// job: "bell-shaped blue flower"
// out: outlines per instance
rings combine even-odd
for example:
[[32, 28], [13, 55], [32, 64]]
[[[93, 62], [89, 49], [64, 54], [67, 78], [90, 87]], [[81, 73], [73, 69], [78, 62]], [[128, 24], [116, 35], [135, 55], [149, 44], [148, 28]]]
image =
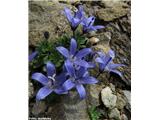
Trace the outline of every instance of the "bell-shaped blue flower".
[[38, 51], [36, 51], [32, 53], [29, 55], [29, 62], [33, 60], [38, 54]]
[[65, 66], [69, 76], [67, 80], [64, 82], [63, 86], [66, 91], [73, 89], [71, 88], [76, 88], [76, 89], [78, 92], [81, 99], [84, 99], [86, 96], [86, 92], [84, 87], [83, 84], [94, 84], [98, 82], [99, 81], [95, 80], [97, 79], [91, 76], [89, 76], [89, 74], [86, 68], [82, 67], [81, 66], [78, 70], [74, 67], [72, 62], [68, 60], [65, 62]]
[[55, 92], [57, 94], [66, 94], [66, 91], [61, 87], [65, 80], [66, 79], [62, 77], [65, 77], [62, 75], [56, 76], [56, 70], [54, 64], [50, 63], [52, 62], [47, 62], [46, 67], [47, 72], [47, 76], [46, 76], [41, 73], [35, 72], [37, 73], [32, 74], [32, 79], [33, 79], [41, 83], [43, 86], [38, 92], [36, 96], [36, 99], [39, 100], [43, 99], [47, 96], [53, 92]]
[[121, 78], [122, 76], [121, 72], [117, 71], [119, 70], [115, 70], [119, 67], [124, 66], [126, 65], [120, 64], [114, 64], [112, 60], [114, 59], [115, 55], [114, 51], [112, 50], [108, 50], [110, 51], [106, 54], [103, 52], [98, 52], [99, 57], [98, 57], [94, 60], [98, 63], [99, 63], [100, 72], [101, 71], [105, 71], [112, 72], [119, 75]]
[[74, 32], [75, 30], [81, 22], [82, 21], [84, 17], [84, 13], [83, 8], [82, 6], [78, 6], [78, 11], [73, 14], [75, 15], [72, 15], [71, 10], [67, 8], [64, 9], [64, 13], [67, 18], [67, 19], [69, 22], [71, 26], [71, 28]]
[[93, 26], [95, 19], [95, 18], [96, 17], [92, 16], [87, 18], [85, 17], [81, 23], [83, 27], [83, 33], [86, 33], [92, 31], [96, 31], [96, 30], [104, 28], [104, 26], [100, 25]]
[[68, 50], [62, 46], [56, 48], [66, 59], [67, 60], [71, 61], [74, 65], [82, 66], [88, 68], [94, 66], [92, 65], [88, 62], [84, 60], [84, 56], [85, 57], [92, 52], [91, 48], [85, 48], [81, 50], [77, 51], [77, 43], [75, 39], [73, 38], [72, 37], [70, 44], [70, 50]]

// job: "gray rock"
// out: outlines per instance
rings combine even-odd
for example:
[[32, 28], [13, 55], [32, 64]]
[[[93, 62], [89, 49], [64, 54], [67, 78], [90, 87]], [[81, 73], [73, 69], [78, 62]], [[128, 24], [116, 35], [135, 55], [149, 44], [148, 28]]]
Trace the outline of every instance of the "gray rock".
[[121, 110], [122, 109], [123, 109], [125, 105], [126, 107], [126, 103], [127, 104], [125, 100], [121, 94], [117, 93], [117, 98], [116, 107]]
[[127, 66], [123, 67], [119, 68], [119, 69], [123, 74], [123, 79], [122, 79], [125, 84], [125, 86], [128, 86], [124, 88], [128, 88], [127, 87], [129, 88], [131, 85], [131, 63], [130, 65], [131, 61], [131, 54], [130, 56], [131, 50], [131, 40], [129, 36], [127, 35], [130, 33], [126, 34], [115, 31], [114, 33], [115, 28], [112, 33], [113, 33], [112, 38], [111, 42], [110, 40], [110, 44], [111, 50], [112, 48], [115, 52], [116, 50], [116, 56], [114, 60], [115, 63], [125, 64]]
[[87, 103], [92, 106], [99, 106], [100, 104], [100, 93], [104, 86], [104, 85], [95, 84], [93, 85], [87, 86], [88, 90], [88, 92]]
[[106, 107], [110, 109], [114, 108], [116, 106], [117, 96], [113, 94], [112, 93], [111, 89], [108, 87], [104, 88], [101, 92], [101, 97], [102, 101], [105, 106]]
[[127, 99], [126, 103], [127, 101], [127, 104], [126, 108], [130, 111], [131, 109], [131, 92], [126, 90], [123, 90], [123, 92], [124, 94]]
[[110, 41], [112, 36], [111, 32], [104, 32], [96, 34], [96, 33], [97, 32], [93, 31], [89, 33], [88, 36], [89, 37], [91, 38], [94, 37], [98, 38], [100, 41], [106, 41], [108, 44]]
[[86, 99], [82, 100], [80, 100], [78, 93], [74, 90], [72, 91], [70, 91], [69, 94], [59, 96], [59, 98], [55, 100], [57, 101], [50, 104], [52, 105], [48, 105], [47, 115], [49, 118], [50, 116], [52, 120], [90, 120], [88, 115], [87, 108]]
[[51, 41], [56, 40], [54, 39], [58, 37], [65, 33], [72, 34], [69, 24], [66, 18], [62, 12], [64, 8], [64, 6], [66, 6], [70, 8], [72, 8], [72, 6], [67, 4], [63, 5], [65, 4], [57, 2], [49, 1], [29, 1], [29, 45], [32, 46], [37, 46], [37, 42], [38, 43], [43, 40], [45, 40], [44, 36], [44, 32], [46, 31], [49, 32], [49, 36], [50, 36], [48, 40]]
[[95, 37], [97, 35], [96, 32], [97, 31], [91, 31], [88, 33], [88, 37]]
[[109, 49], [110, 51], [109, 42], [107, 41], [102, 41], [98, 42], [98, 44], [94, 46], [91, 47], [96, 51], [102, 51], [106, 53], [108, 53]]
[[32, 109], [32, 114], [36, 116], [37, 115], [41, 113], [44, 113], [47, 107], [44, 101], [37, 101], [34, 105]]
[[89, 117], [87, 113], [87, 106], [85, 98], [84, 100], [80, 100], [78, 93], [75, 91], [69, 91], [71, 92], [67, 95], [63, 96], [62, 101], [63, 109], [64, 115], [65, 113], [65, 118], [62, 119], [64, 120], [89, 120]]
[[[80, 0], [57, 0], [57, 1], [66, 3], [67, 4], [75, 4], [80, 2]], [[54, 1], [55, 0], [53, 0], [53, 1]]]
[[91, 37], [88, 42], [92, 45], [98, 43], [100, 40], [99, 39], [95, 37]]
[[131, 104], [131, 92], [126, 90], [123, 90], [123, 92], [128, 101], [129, 104]]
[[123, 16], [127, 14], [130, 9], [129, 8], [128, 4], [123, 1], [110, 1], [102, 0], [103, 4], [104, 4], [105, 8], [101, 9], [98, 10], [96, 14], [97, 14], [98, 18], [105, 21], [111, 21], [115, 19]]
[[117, 108], [115, 108], [111, 110], [108, 115], [110, 119], [118, 120], [122, 120], [121, 119], [120, 113]]
[[113, 92], [117, 92], [115, 91], [116, 89], [115, 90], [115, 85], [111, 84], [113, 83], [110, 83], [110, 87]]
[[110, 41], [112, 36], [111, 32], [102, 32], [104, 33], [100, 33], [95, 36], [101, 40], [99, 41], [106, 41], [108, 44]]
[[66, 116], [65, 118], [64, 107], [62, 103], [60, 98], [59, 101], [53, 102], [53, 104], [49, 105], [49, 107], [47, 111], [47, 117], [49, 117], [53, 120], [65, 120]]
[[33, 98], [34, 94], [34, 88], [32, 82], [29, 80], [28, 84], [29, 82], [29, 98]]
[[112, 37], [111, 32], [105, 32], [104, 35], [105, 36], [105, 40], [106, 40], [110, 41], [111, 39], [111, 35]]
[[128, 120], [127, 116], [124, 114], [121, 115], [121, 120]]
[[121, 19], [120, 18], [120, 23], [121, 27], [124, 32], [128, 32], [131, 33], [131, 20], [130, 13], [126, 15], [128, 16], [126, 17], [125, 17]]

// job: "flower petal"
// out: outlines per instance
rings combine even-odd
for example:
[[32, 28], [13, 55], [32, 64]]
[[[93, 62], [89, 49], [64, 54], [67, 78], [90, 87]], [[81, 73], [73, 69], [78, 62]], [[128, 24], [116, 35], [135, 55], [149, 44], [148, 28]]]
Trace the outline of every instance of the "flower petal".
[[73, 38], [71, 39], [70, 48], [70, 52], [73, 56], [75, 54], [77, 47], [77, 43], [75, 39]]
[[48, 61], [46, 66], [47, 72], [48, 77], [49, 76], [53, 76], [54, 73], [55, 75], [56, 71], [54, 64], [51, 64], [53, 63], [49, 61], [49, 63]]
[[82, 84], [78, 84], [77, 86], [76, 84], [76, 88], [79, 94], [81, 99], [84, 99], [86, 97], [86, 93], [85, 89]]
[[72, 22], [72, 19], [73, 17], [71, 13], [70, 9], [66, 8], [64, 8], [64, 13], [70, 23]]
[[107, 66], [105, 64], [101, 64], [100, 62], [99, 67], [99, 68], [102, 72], [105, 68]]
[[94, 84], [98, 82], [98, 80], [96, 78], [92, 77], [86, 77], [82, 79], [81, 82], [83, 84]]
[[108, 64], [109, 69], [115, 69], [122, 66], [126, 66], [122, 64], [118, 64], [110, 63], [112, 64]]
[[94, 31], [98, 30], [93, 26], [89, 26], [91, 27], [88, 27], [87, 32]]
[[83, 25], [83, 28], [88, 26], [87, 22], [87, 18], [85, 16], [80, 24]]
[[67, 91], [66, 91], [62, 88], [57, 88], [53, 90], [56, 94], [67, 94], [69, 92]]
[[77, 59], [78, 58], [81, 59], [81, 58], [86, 56], [87, 55], [92, 52], [92, 49], [90, 48], [85, 48], [81, 50], [76, 54]]
[[76, 75], [78, 78], [79, 78], [84, 77], [82, 76], [86, 73], [87, 69], [84, 67], [79, 66], [81, 67], [77, 70]]
[[98, 25], [96, 26], [93, 27], [97, 30], [98, 29], [106, 28], [105, 27], [101, 25]]
[[75, 83], [74, 83], [69, 79], [66, 81], [65, 81], [63, 85], [65, 91], [66, 89], [66, 91], [71, 89], [74, 87], [75, 87]]
[[79, 25], [82, 20], [81, 20], [77, 18], [73, 18], [72, 23], [72, 27], [75, 28]]
[[84, 60], [79, 60], [81, 59], [74, 61], [74, 65], [75, 64], [86, 68], [93, 67]]
[[111, 57], [112, 57], [113, 60], [115, 56], [115, 52], [113, 50], [109, 50], [107, 54], [108, 55]]
[[87, 19], [88, 26], [92, 26], [94, 24], [95, 18], [96, 17], [92, 16], [88, 18]]
[[44, 85], [47, 85], [48, 83], [48, 78], [44, 75], [41, 73], [35, 73], [33, 74], [32, 75], [32, 79], [33, 79], [39, 82]]
[[36, 96], [37, 101], [38, 100], [41, 100], [45, 98], [47, 96], [53, 92], [53, 89], [51, 89], [45, 86], [46, 87], [42, 87], [38, 92]]
[[103, 26], [98, 25], [96, 26], [92, 26], [88, 27], [88, 31], [96, 31], [97, 29], [101, 29], [105, 27]]
[[61, 72], [60, 74], [55, 76], [56, 84], [61, 86], [66, 80], [66, 73], [65, 72]]
[[88, 62], [89, 66], [89, 68], [95, 68], [96, 66], [96, 64], [92, 62]]
[[65, 66], [67, 71], [71, 77], [74, 77], [75, 73], [75, 70], [73, 66], [73, 63], [68, 60], [65, 61]]
[[97, 53], [100, 57], [104, 57], [105, 55], [105, 53], [100, 51], [101, 52], [97, 52]]
[[83, 6], [81, 5], [78, 6], [78, 11], [76, 13], [75, 17], [76, 17], [80, 19], [82, 19], [84, 15], [84, 13]]
[[56, 48], [64, 57], [68, 58], [69, 56], [69, 51], [65, 48], [61, 46], [60, 47], [56, 47]]
[[110, 70], [110, 72], [112, 72], [120, 76], [121, 77], [123, 77], [122, 73], [117, 70]]
[[104, 64], [104, 61], [99, 57], [98, 56], [95, 60], [96, 62]]
[[33, 53], [29, 55], [29, 62], [33, 60], [38, 54], [38, 51], [37, 51], [33, 52]]

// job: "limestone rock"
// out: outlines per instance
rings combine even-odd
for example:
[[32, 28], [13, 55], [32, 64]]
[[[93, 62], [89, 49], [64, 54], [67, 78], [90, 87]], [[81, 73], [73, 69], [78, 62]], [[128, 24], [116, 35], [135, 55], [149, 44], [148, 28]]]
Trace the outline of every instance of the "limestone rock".
[[100, 93], [104, 86], [104, 85], [95, 84], [93, 85], [88, 86], [88, 93], [87, 102], [90, 104], [88, 105], [95, 106], [99, 106], [100, 104]]
[[87, 106], [85, 98], [84, 100], [80, 100], [78, 93], [75, 91], [70, 91], [70, 93], [64, 96], [63, 97], [62, 99], [63, 111], [65, 115], [65, 116], [64, 120], [89, 120], [89, 117], [87, 113]]
[[121, 110], [122, 109], [124, 108], [124, 105], [125, 107], [127, 103], [126, 102], [122, 95], [121, 96], [118, 92], [117, 97], [116, 107]]
[[115, 85], [114, 86], [111, 82], [110, 85], [110, 87], [113, 92], [116, 92]]
[[103, 32], [105, 33], [100, 33], [95, 36], [97, 37], [102, 41], [106, 41], [108, 44], [110, 41], [112, 36], [111, 32]]
[[123, 90], [123, 92], [125, 96], [127, 98], [127, 102], [126, 100], [127, 103], [127, 106], [125, 107], [129, 110], [131, 110], [131, 92], [126, 90]]
[[128, 86], [128, 89], [131, 85], [131, 53], [130, 55], [131, 51], [131, 40], [129, 36], [127, 35], [130, 33], [126, 33], [128, 34], [117, 32], [114, 28], [112, 34], [112, 40], [110, 42], [110, 46], [112, 50], [116, 51], [116, 56], [114, 60], [115, 63], [118, 63], [126, 65], [127, 66], [119, 68], [119, 71], [121, 71], [123, 75], [123, 77], [122, 81], [125, 82], [126, 86], [125, 84], [125, 90]]
[[112, 93], [111, 89], [108, 87], [104, 88], [101, 92], [101, 98], [103, 103], [106, 107], [111, 109], [112, 108], [116, 106], [117, 96], [113, 94]]
[[131, 92], [126, 90], [123, 90], [123, 92], [127, 99], [129, 104], [131, 104]]
[[[63, 2], [69, 4], [75, 4], [80, 2], [80, 0], [58, 0], [56, 1]], [[53, 0], [53, 1], [54, 1], [55, 0]]]
[[119, 112], [117, 108], [112, 109], [109, 113], [109, 118], [112, 119], [117, 120], [121, 120], [120, 112]]
[[37, 115], [41, 113], [44, 113], [46, 109], [47, 106], [46, 105], [44, 101], [37, 101], [34, 105], [32, 109], [32, 113], [33, 115]]
[[102, 51], [106, 53], [108, 53], [109, 49], [110, 51], [109, 43], [106, 41], [100, 41], [98, 44], [92, 47], [95, 51]]
[[55, 102], [51, 103], [50, 104], [52, 105], [48, 105], [47, 115], [49, 118], [50, 116], [52, 120], [90, 120], [87, 112], [87, 108], [86, 99], [82, 100], [80, 99], [78, 94], [76, 90], [72, 90], [74, 91], [70, 91], [68, 94], [59, 96], [56, 100]]
[[29, 98], [33, 98], [34, 92], [34, 88], [32, 82], [29, 80], [28, 84], [29, 82]]
[[115, 19], [123, 16], [127, 14], [130, 9], [129, 8], [128, 4], [123, 1], [108, 1], [104, 0], [102, 1], [104, 4], [105, 8], [101, 9], [98, 10], [96, 14], [97, 14], [98, 18], [104, 21], [111, 21]]
[[121, 115], [121, 120], [128, 120], [127, 116], [124, 114]]
[[97, 43], [101, 40], [97, 39], [99, 38], [93, 37], [89, 39], [89, 43], [92, 45]]
[[49, 117], [53, 120], [63, 120], [61, 119], [65, 120], [64, 107], [61, 101], [61, 99], [59, 99], [59, 101], [54, 102], [50, 105], [49, 106], [48, 110], [47, 111], [47, 117]]
[[53, 41], [54, 40], [59, 36], [60, 36], [65, 33], [67, 33], [71, 34], [71, 30], [68, 22], [66, 18], [63, 13], [63, 10], [65, 6], [71, 8], [71, 5], [68, 5], [57, 2], [49, 1], [29, 1], [29, 45], [32, 46], [37, 46], [37, 43], [43, 40], [45, 40], [44, 36], [44, 32], [49, 32], [50, 38], [49, 36], [49, 40]]

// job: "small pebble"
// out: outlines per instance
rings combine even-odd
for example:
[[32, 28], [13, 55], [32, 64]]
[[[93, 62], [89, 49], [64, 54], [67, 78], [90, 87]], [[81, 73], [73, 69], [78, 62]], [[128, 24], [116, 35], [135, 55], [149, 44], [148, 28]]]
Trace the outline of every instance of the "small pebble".
[[101, 40], [97, 39], [99, 38], [93, 37], [89, 39], [89, 43], [92, 45], [97, 43]]

